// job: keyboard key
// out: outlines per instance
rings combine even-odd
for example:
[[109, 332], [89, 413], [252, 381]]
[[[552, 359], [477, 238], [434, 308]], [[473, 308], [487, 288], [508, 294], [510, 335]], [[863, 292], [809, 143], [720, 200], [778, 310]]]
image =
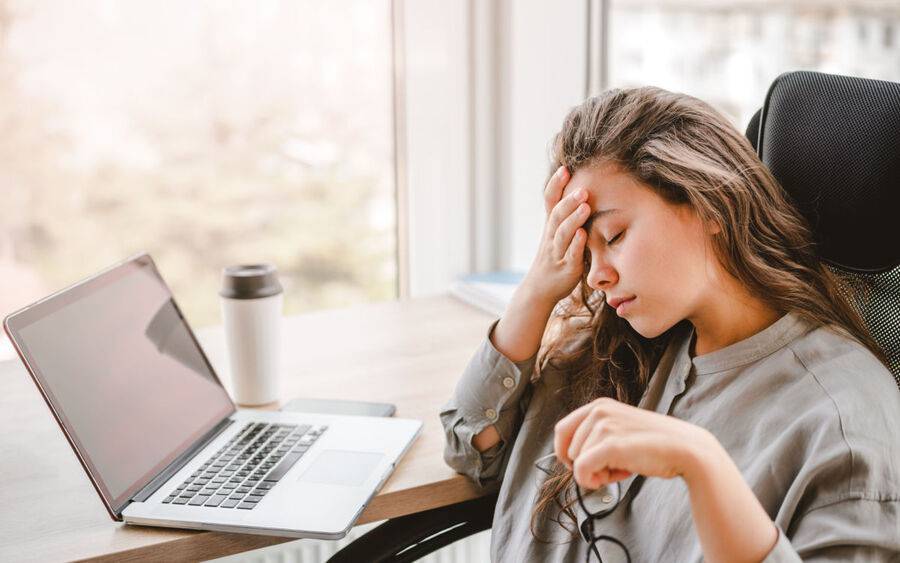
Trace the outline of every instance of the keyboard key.
[[232, 508], [236, 506], [241, 501], [238, 499], [228, 499], [223, 502], [220, 506], [220, 507], [225, 508]]
[[210, 496], [200, 495], [199, 495], [190, 500], [191, 501], [187, 504], [195, 506], [202, 505], [210, 498]]
[[182, 505], [187, 504], [189, 499], [183, 498], [184, 497], [180, 497], [175, 499], [172, 503], [178, 505]]
[[237, 507], [239, 509], [243, 509], [247, 510], [255, 508], [256, 504], [255, 503], [251, 503], [243, 502], [244, 503], [240, 503]]
[[247, 502], [258, 502], [262, 500], [264, 496], [258, 495], [250, 495], [244, 500]]
[[164, 503], [169, 503], [176, 499], [176, 496], [174, 495], [170, 495], [172, 496], [169, 496], [162, 501]]
[[291, 453], [283, 458], [279, 464], [272, 471], [269, 475], [265, 477], [266, 481], [279, 481], [301, 457], [303, 455], [298, 453]]
[[226, 495], [213, 495], [203, 506], [211, 506], [213, 507], [218, 506], [226, 499]]

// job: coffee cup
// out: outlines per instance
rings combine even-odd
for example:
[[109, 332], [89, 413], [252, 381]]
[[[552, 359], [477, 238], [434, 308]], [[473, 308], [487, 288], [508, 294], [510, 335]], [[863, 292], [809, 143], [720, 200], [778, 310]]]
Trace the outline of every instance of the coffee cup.
[[279, 397], [279, 376], [283, 291], [277, 277], [276, 267], [269, 264], [228, 266], [223, 270], [220, 294], [225, 334], [230, 366], [233, 395], [236, 403], [246, 406], [255, 406], [276, 402]]

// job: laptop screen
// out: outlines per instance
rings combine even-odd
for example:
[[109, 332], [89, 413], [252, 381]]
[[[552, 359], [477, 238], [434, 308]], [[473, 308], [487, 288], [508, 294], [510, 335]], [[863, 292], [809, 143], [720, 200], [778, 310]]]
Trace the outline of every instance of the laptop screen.
[[29, 365], [34, 377], [110, 511], [116, 518], [132, 496], [189, 447], [236, 409], [205, 357], [149, 256], [142, 255], [54, 295], [7, 318], [7, 331]]

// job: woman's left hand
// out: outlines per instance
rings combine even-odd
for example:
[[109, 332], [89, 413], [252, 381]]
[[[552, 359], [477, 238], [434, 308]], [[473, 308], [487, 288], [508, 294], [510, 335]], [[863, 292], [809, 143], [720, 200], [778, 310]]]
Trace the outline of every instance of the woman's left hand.
[[595, 489], [626, 478], [633, 474], [666, 478], [681, 476], [687, 478], [707, 452], [716, 451], [710, 446], [718, 446], [716, 439], [705, 429], [675, 418], [625, 404], [610, 398], [600, 398], [572, 412], [555, 425], [554, 449], [558, 459], [573, 471], [576, 482], [584, 488]]

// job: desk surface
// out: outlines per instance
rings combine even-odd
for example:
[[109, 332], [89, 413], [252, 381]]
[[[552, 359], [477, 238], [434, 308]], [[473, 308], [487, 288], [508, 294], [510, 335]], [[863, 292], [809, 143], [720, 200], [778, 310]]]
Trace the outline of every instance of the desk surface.
[[[397, 405], [396, 416], [423, 420], [423, 431], [392, 476], [360, 517], [359, 524], [416, 512], [476, 497], [477, 493], [468, 480], [449, 469], [442, 461], [443, 434], [437, 415], [493, 318], [448, 296], [373, 304], [307, 314], [285, 319], [282, 400], [295, 397], [336, 398], [391, 402]], [[119, 561], [134, 558], [173, 559], [208, 559], [284, 542], [290, 538], [165, 529], [113, 523], [25, 368], [17, 360], [0, 363], [0, 528], [0, 560], [68, 560], [105, 556]], [[221, 379], [228, 385], [229, 380], [222, 329], [214, 328], [197, 333]]]

